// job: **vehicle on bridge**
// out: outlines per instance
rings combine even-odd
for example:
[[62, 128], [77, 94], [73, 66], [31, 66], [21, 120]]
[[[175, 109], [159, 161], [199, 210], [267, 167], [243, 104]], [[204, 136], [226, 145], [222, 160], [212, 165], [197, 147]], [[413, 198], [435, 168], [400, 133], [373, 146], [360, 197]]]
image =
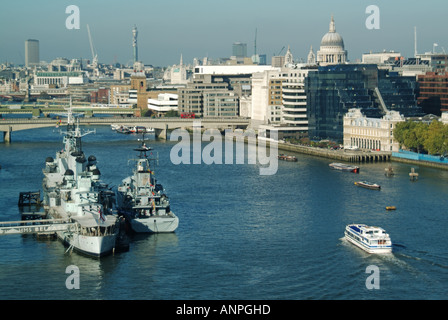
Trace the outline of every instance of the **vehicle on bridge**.
[[195, 113], [181, 113], [181, 118], [187, 119], [191, 119], [189, 118], [194, 119], [195, 117]]

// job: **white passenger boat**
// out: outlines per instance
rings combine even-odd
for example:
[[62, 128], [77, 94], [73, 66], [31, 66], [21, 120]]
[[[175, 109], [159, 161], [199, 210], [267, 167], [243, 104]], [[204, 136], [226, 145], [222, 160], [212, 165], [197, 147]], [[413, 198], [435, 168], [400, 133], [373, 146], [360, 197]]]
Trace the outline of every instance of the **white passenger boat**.
[[68, 115], [67, 133], [65, 133], [63, 150], [56, 152], [56, 158], [47, 157], [45, 168], [43, 169], [44, 177], [42, 184], [43, 188], [43, 199], [45, 211], [49, 218], [56, 219], [63, 219], [76, 223], [76, 231], [70, 230], [57, 232], [58, 238], [68, 245], [70, 249], [92, 256], [99, 257], [110, 253], [114, 251], [119, 230], [119, 223], [116, 215], [112, 214], [112, 209], [115, 199], [115, 195], [100, 179], [100, 172], [96, 165], [96, 159], [93, 155], [86, 158], [82, 149], [81, 137], [83, 136], [78, 125], [74, 124], [70, 108]]
[[379, 227], [372, 226], [368, 226], [364, 224], [351, 224], [346, 226], [345, 233], [345, 237], [348, 241], [366, 251], [369, 253], [390, 253], [392, 250], [392, 243], [389, 234], [386, 233], [385, 230]]

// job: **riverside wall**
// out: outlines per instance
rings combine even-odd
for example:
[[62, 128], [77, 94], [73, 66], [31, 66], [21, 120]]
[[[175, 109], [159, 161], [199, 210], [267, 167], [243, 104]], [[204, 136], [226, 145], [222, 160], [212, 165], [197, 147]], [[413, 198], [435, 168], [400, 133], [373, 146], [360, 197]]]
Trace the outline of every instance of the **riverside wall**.
[[[288, 151], [311, 155], [340, 161], [356, 163], [386, 162], [391, 160], [391, 152], [365, 151], [357, 150], [359, 151], [345, 150], [332, 150], [326, 149], [286, 143], [278, 143], [278, 147], [279, 153], [283, 153], [280, 151]], [[267, 141], [267, 145], [269, 145], [269, 141]]]

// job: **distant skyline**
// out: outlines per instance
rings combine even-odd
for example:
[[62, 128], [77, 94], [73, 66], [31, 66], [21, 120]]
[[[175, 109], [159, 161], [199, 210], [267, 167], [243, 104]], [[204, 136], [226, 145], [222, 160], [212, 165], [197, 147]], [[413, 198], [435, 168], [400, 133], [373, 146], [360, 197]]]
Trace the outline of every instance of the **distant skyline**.
[[[40, 60], [49, 62], [58, 57], [92, 59], [86, 24], [89, 24], [92, 38], [100, 63], [132, 63], [133, 56], [132, 39], [132, 27], [138, 27], [138, 48], [139, 60], [148, 65], [164, 67], [179, 63], [182, 53], [184, 64], [191, 64], [194, 58], [208, 57], [212, 59], [231, 57], [233, 42], [247, 43], [247, 56], [254, 54], [255, 29], [257, 29], [257, 54], [267, 54], [269, 64], [273, 55], [290, 46], [295, 62], [302, 58], [305, 62], [311, 45], [315, 53], [319, 48], [323, 34], [328, 32], [331, 15], [335, 18], [336, 30], [343, 37], [349, 61], [353, 62], [361, 58], [363, 53], [395, 50], [406, 57], [414, 57], [414, 27], [417, 27], [419, 53], [431, 51], [435, 42], [439, 51], [448, 50], [447, 20], [448, 4], [447, 0], [429, 0], [424, 2], [412, 0], [375, 1], [355, 0], [326, 0], [312, 1], [290, 0], [228, 0], [224, 1], [204, 0], [125, 1], [109, 0], [82, 1], [40, 0], [7, 1], [1, 4], [0, 19], [0, 63], [9, 62], [16, 64], [25, 64], [25, 39], [39, 39]], [[380, 30], [368, 30], [364, 23], [369, 15], [365, 13], [367, 7], [373, 4], [380, 8]], [[68, 5], [77, 5], [80, 11], [80, 29], [67, 29], [64, 24], [68, 16], [64, 11]]]

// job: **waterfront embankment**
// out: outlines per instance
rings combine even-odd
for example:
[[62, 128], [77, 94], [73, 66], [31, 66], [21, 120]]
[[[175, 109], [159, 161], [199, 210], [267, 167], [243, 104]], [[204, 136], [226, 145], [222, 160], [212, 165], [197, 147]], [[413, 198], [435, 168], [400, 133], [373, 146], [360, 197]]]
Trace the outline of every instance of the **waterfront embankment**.
[[287, 143], [279, 143], [278, 148], [279, 150], [296, 152], [316, 156], [342, 161], [349, 162], [369, 163], [370, 162], [383, 162], [390, 161], [391, 153], [389, 152], [374, 151], [348, 150], [341, 149], [335, 150], [291, 144]]
[[348, 162], [357, 162], [361, 163], [382, 162], [392, 161], [440, 169], [448, 171], [448, 166], [446, 163], [429, 161], [425, 160], [405, 158], [401, 156], [399, 158], [398, 153], [375, 151], [370, 151], [358, 150], [354, 151], [350, 150], [332, 150], [314, 147], [305, 146], [286, 143], [279, 143], [278, 146], [279, 150], [295, 152], [337, 160]]

